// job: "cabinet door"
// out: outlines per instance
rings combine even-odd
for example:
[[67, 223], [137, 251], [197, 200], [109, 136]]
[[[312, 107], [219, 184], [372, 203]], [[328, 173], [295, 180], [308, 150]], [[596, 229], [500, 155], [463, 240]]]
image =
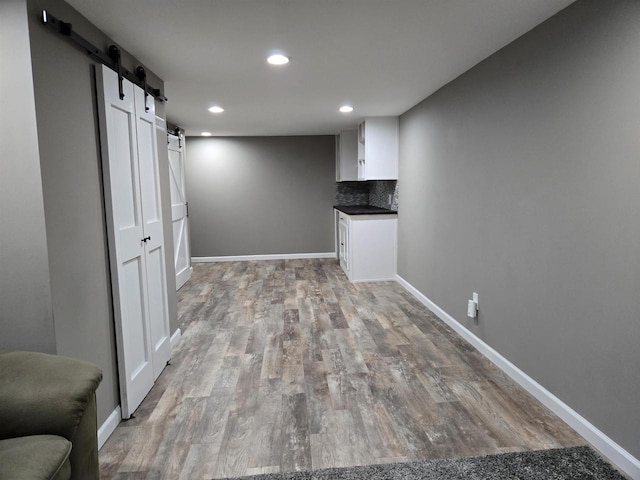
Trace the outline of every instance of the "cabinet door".
[[364, 181], [368, 179], [367, 174], [366, 168], [367, 154], [366, 144], [367, 128], [367, 124], [365, 120], [359, 124], [358, 129], [358, 134], [357, 155], [358, 159], [357, 170], [357, 181]]
[[341, 175], [340, 166], [341, 162], [340, 155], [340, 135], [336, 135], [335, 140], [335, 168], [336, 182], [342, 181], [341, 180]]
[[358, 179], [359, 181], [363, 181], [368, 179], [366, 172], [366, 159], [363, 158], [358, 160]]
[[349, 251], [348, 247], [349, 241], [349, 227], [347, 222], [343, 218], [339, 222], [339, 256], [341, 267], [347, 272], [349, 269]]
[[383, 180], [388, 179], [397, 179], [398, 175], [398, 162], [399, 134], [398, 117], [375, 117], [367, 121], [366, 138], [366, 148], [365, 157], [367, 161], [367, 179]]
[[351, 281], [377, 281], [394, 279], [396, 274], [397, 236], [397, 215], [392, 215], [354, 216], [349, 228], [350, 268], [348, 276]]
[[359, 149], [358, 180], [397, 180], [398, 174], [398, 159], [399, 137], [398, 117], [368, 117], [361, 125], [358, 147]]

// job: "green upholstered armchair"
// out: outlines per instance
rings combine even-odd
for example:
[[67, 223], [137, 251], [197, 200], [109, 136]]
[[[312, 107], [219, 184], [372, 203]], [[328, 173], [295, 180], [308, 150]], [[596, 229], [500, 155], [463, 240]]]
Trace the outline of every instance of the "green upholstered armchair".
[[102, 378], [102, 372], [94, 364], [61, 356], [30, 352], [0, 352], [0, 479], [57, 479], [91, 480], [99, 478], [95, 392]]

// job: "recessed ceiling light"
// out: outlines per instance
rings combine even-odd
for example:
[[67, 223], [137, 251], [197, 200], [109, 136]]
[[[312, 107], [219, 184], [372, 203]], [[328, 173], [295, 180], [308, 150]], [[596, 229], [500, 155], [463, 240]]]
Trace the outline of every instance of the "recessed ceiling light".
[[224, 112], [224, 108], [216, 105], [209, 108], [208, 111], [212, 113], [220, 113]]
[[290, 58], [282, 54], [273, 54], [267, 58], [267, 62], [270, 64], [275, 65], [283, 65], [289, 63], [290, 59]]
[[353, 111], [354, 110], [352, 106], [346, 105], [344, 105], [339, 108], [339, 110], [340, 112], [345, 113], [349, 113]]
[[203, 132], [202, 131], [201, 136], [203, 136], [207, 137], [212, 136], [212, 133], [210, 132]]

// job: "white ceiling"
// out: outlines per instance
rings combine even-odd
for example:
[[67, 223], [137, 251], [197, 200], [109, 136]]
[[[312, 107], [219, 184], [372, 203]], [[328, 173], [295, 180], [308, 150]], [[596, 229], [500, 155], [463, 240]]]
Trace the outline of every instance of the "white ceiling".
[[[66, 0], [74, 7], [164, 80], [168, 119], [186, 129], [187, 134], [194, 135], [206, 130], [216, 135], [282, 135], [333, 134], [342, 129], [354, 127], [363, 116], [401, 114], [474, 65], [573, 2], [568, 0], [119, 0]], [[272, 49], [282, 49], [292, 60], [286, 67], [274, 67], [267, 64], [265, 59]], [[337, 108], [346, 102], [356, 108], [352, 114], [340, 114]], [[225, 107], [225, 113], [214, 115], [206, 110], [215, 103]]]

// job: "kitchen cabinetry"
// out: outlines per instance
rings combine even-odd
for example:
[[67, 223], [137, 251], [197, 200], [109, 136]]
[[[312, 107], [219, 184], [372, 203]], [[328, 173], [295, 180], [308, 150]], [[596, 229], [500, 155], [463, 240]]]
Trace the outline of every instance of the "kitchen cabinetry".
[[336, 181], [358, 181], [358, 134], [357, 130], [346, 130], [341, 132], [336, 137]]
[[361, 215], [348, 215], [335, 209], [337, 225], [338, 247], [338, 255], [341, 267], [351, 282], [390, 280], [394, 279], [396, 274], [397, 230], [397, 214]]
[[398, 117], [385, 116], [387, 117], [367, 117], [358, 127], [358, 158], [357, 171], [358, 180], [398, 180], [399, 134], [399, 124]]

